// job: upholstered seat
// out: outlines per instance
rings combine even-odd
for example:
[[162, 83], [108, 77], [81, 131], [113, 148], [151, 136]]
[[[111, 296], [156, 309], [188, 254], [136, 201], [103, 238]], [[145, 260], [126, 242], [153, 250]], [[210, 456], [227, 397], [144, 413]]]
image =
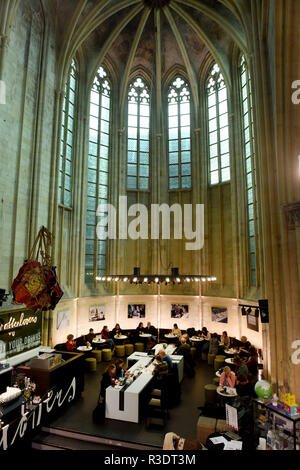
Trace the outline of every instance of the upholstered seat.
[[112, 357], [112, 351], [109, 349], [103, 349], [102, 352], [102, 360], [106, 362], [111, 361]]
[[97, 363], [101, 362], [102, 355], [102, 351], [100, 350], [93, 350], [91, 354], [93, 355], [91, 356], [95, 358]]
[[127, 343], [129, 344], [125, 344], [125, 354], [126, 356], [130, 356], [134, 351], [134, 347], [133, 344]]
[[208, 362], [208, 365], [214, 365], [214, 361], [216, 356], [215, 354], [209, 354], [208, 352], [208, 360], [207, 358]]
[[119, 345], [115, 346], [115, 355], [118, 357], [124, 357], [125, 355], [125, 346], [123, 345]]
[[216, 389], [217, 391], [217, 385], [215, 384], [208, 384], [204, 386], [205, 394], [205, 403], [215, 403], [217, 400], [217, 394]]
[[85, 362], [85, 367], [86, 371], [91, 372], [92, 372], [96, 371], [97, 367], [97, 363], [95, 358], [93, 357], [89, 357], [85, 359], [84, 364]]
[[142, 343], [135, 343], [135, 351], [142, 352], [144, 352], [144, 344]]

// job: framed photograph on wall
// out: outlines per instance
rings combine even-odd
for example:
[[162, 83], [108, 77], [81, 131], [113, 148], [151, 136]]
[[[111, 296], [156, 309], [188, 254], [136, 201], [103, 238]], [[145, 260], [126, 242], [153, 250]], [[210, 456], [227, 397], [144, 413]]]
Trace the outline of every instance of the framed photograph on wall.
[[89, 310], [89, 321], [91, 322], [105, 320], [105, 306], [91, 306]]
[[211, 307], [212, 313], [212, 321], [215, 322], [224, 323], [228, 323], [228, 313], [227, 308], [219, 307]]
[[145, 304], [129, 304], [128, 307], [128, 318], [145, 318]]
[[176, 304], [172, 304], [171, 307], [171, 318], [184, 319], [185, 319], [189, 318], [189, 306], [187, 305]]
[[255, 312], [252, 311], [250, 314], [248, 312], [247, 317], [247, 328], [253, 330], [257, 332], [259, 331], [259, 321], [258, 317], [255, 316]]
[[70, 323], [70, 311], [59, 311], [57, 314], [57, 330], [69, 327]]

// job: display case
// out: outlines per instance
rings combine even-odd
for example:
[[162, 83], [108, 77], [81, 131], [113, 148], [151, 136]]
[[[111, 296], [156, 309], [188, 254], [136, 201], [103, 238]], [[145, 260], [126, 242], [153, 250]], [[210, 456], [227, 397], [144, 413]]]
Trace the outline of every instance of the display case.
[[273, 406], [271, 402], [265, 402], [259, 399], [253, 399], [254, 430], [257, 437], [261, 437], [266, 439], [266, 446], [268, 450], [300, 450], [300, 416], [296, 416], [294, 417], [288, 416], [280, 406]]

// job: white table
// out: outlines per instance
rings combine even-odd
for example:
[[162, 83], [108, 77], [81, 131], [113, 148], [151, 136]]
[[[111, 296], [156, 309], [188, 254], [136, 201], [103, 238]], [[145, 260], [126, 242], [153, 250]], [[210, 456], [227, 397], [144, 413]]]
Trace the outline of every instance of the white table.
[[148, 338], [152, 336], [151, 334], [143, 333], [139, 335], [140, 337], [144, 338]]
[[77, 348], [78, 351], [83, 352], [88, 352], [92, 350], [92, 347], [80, 346]]
[[191, 337], [190, 340], [190, 341], [195, 342], [199, 342], [204, 341], [204, 338], [195, 337]]
[[123, 340], [127, 339], [127, 336], [125, 335], [118, 336], [116, 335], [113, 337], [118, 340]]
[[166, 333], [165, 338], [171, 339], [175, 339], [179, 337], [176, 335], [171, 334], [167, 334]]
[[[129, 369], [130, 374], [138, 370], [142, 370], [142, 373], [127, 387], [108, 387], [106, 390], [106, 409], [105, 414], [106, 418], [138, 423], [139, 421], [139, 408], [140, 394], [153, 378], [152, 372], [154, 368], [154, 364], [152, 364], [153, 358], [146, 353], [140, 352], [135, 352], [126, 359], [138, 361]], [[183, 377], [183, 356], [178, 356], [170, 356], [174, 364], [177, 366], [178, 370], [179, 381], [181, 381]]]
[[106, 342], [106, 340], [101, 338], [97, 338], [96, 340], [96, 338], [91, 342], [97, 344], [102, 344]]
[[233, 355], [238, 352], [236, 351], [238, 350], [232, 349], [225, 350], [224, 348], [224, 353], [229, 355]]
[[225, 362], [229, 364], [234, 364], [233, 359], [234, 358], [228, 358], [224, 360], [226, 361]]
[[[224, 388], [221, 386], [220, 385], [217, 389], [217, 393], [222, 396], [228, 398], [232, 398], [238, 396], [236, 392], [236, 389], [234, 388], [229, 390], [232, 390], [232, 393], [224, 393], [220, 391]], [[227, 388], [229, 387], [224, 387]]]
[[170, 354], [171, 356], [176, 349], [176, 346], [174, 344], [170, 344], [164, 349], [163, 344], [159, 343], [160, 344], [155, 345], [153, 349], [155, 350], [155, 356], [160, 350], [164, 350], [169, 356]]

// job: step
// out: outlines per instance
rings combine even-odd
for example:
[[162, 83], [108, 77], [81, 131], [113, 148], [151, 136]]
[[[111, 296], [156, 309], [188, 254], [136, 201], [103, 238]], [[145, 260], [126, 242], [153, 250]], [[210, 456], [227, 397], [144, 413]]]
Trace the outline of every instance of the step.
[[[157, 446], [145, 445], [136, 443], [121, 441], [93, 435], [51, 427], [42, 427], [40, 433], [33, 439], [33, 444], [38, 445], [43, 445], [41, 444], [52, 446], [56, 445], [59, 448], [65, 449], [67, 444], [73, 446], [72, 449], [76, 450], [87, 449], [86, 445], [97, 446], [98, 450], [105, 449], [116, 449], [120, 450], [124, 449], [147, 450], [156, 450], [161, 449]], [[90, 447], [90, 449], [96, 449], [96, 447]], [[46, 442], [42, 440], [46, 438]]]

